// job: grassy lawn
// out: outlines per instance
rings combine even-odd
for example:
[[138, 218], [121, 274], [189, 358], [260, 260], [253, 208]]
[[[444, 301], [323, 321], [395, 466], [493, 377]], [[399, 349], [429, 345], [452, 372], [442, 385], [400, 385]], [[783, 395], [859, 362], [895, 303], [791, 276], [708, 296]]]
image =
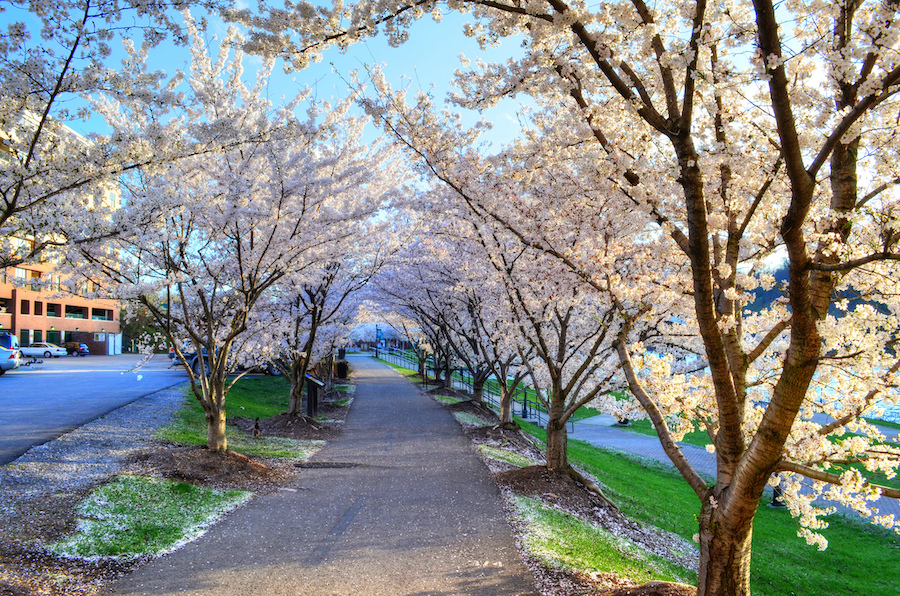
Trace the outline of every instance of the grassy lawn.
[[414, 377], [421, 382], [421, 376], [420, 378], [417, 371], [413, 370], [400, 366], [379, 358], [377, 361], [381, 362], [387, 365], [402, 375], [406, 377]]
[[[822, 532], [829, 542], [829, 548], [821, 553], [796, 536], [798, 524], [786, 510], [760, 507], [754, 522], [754, 542], [751, 577], [753, 593], [769, 596], [787, 596], [821, 594], [896, 594], [900, 585], [900, 567], [897, 563], [900, 536], [883, 529], [840, 515], [829, 516], [830, 527]], [[583, 442], [569, 440], [569, 459], [587, 470], [599, 480], [604, 490], [626, 514], [643, 522], [655, 525], [689, 539], [699, 530], [695, 517], [699, 512], [699, 501], [691, 489], [671, 467], [639, 460], [623, 454], [605, 451]], [[546, 436], [542, 429], [519, 420], [525, 430], [543, 441]]]
[[[861, 471], [865, 477], [869, 478], [872, 483], [893, 488], [900, 488], [900, 475], [896, 476], [892, 479], [888, 479], [884, 473], [874, 473], [866, 471], [861, 464], [854, 464], [853, 466]], [[657, 434], [649, 419], [631, 421], [631, 426], [622, 428], [629, 431], [650, 436], [656, 437]], [[704, 431], [699, 430], [687, 434], [682, 441], [682, 443], [703, 447], [711, 443], [708, 434]], [[845, 466], [835, 465], [831, 471], [835, 473], [839, 473], [847, 467]]]
[[282, 376], [277, 377], [246, 377], [239, 379], [226, 396], [226, 411], [228, 416], [242, 416], [250, 418], [267, 418], [287, 411], [289, 403], [290, 389], [290, 380]]
[[[630, 420], [630, 426], [624, 427], [620, 427], [624, 430], [655, 437], [657, 436], [656, 430], [649, 419], [644, 419], [640, 420]], [[705, 431], [697, 430], [686, 435], [682, 441], [682, 443], [703, 447], [711, 443], [709, 436]]]
[[900, 431], [900, 423], [891, 422], [879, 419], [869, 418], [863, 418], [868, 422], [885, 428], [892, 429]]
[[[228, 416], [242, 416], [250, 418], [265, 418], [285, 412], [288, 406], [290, 384], [288, 380], [280, 377], [241, 378], [226, 396], [226, 411]], [[257, 440], [229, 425], [226, 430], [228, 449], [249, 455], [280, 457], [306, 460], [325, 444], [321, 441], [301, 441], [278, 437], [263, 437]], [[200, 405], [187, 388], [184, 405], [175, 415], [171, 423], [158, 430], [154, 436], [162, 440], [193, 445], [203, 445], [207, 443], [205, 417]]]
[[513, 500], [517, 518], [527, 526], [529, 530], [524, 540], [527, 550], [552, 567], [575, 569], [585, 572], [612, 572], [640, 583], [656, 580], [684, 582], [696, 582], [696, 574], [648, 552], [622, 537], [615, 536], [602, 528], [586, 523], [575, 517], [547, 506], [538, 500], [516, 495]]
[[112, 482], [94, 490], [77, 508], [77, 531], [70, 537], [49, 546], [50, 551], [59, 556], [90, 559], [103, 558], [131, 559], [142, 556], [155, 555], [170, 551], [202, 534], [205, 529], [220, 517], [249, 499], [250, 493], [239, 491], [219, 491], [161, 479], [135, 476], [121, 476]]

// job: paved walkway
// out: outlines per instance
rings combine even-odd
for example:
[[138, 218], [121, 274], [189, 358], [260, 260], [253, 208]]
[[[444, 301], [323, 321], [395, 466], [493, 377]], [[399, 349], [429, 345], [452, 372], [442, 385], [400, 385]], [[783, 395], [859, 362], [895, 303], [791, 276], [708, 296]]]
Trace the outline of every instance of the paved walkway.
[[[569, 438], [588, 442], [597, 446], [630, 454], [671, 465], [671, 461], [665, 453], [657, 437], [629, 431], [615, 426], [615, 419], [607, 415], [600, 415], [575, 422], [574, 431], [570, 431]], [[715, 479], [716, 471], [715, 455], [708, 452], [703, 448], [694, 445], [682, 444], [682, 452], [694, 468], [700, 473]], [[900, 500], [883, 497], [873, 504], [879, 511], [880, 515], [894, 514], [895, 519], [900, 519]], [[856, 516], [857, 514], [836, 503], [823, 500], [823, 505], [835, 505], [841, 510]], [[896, 437], [897, 430], [883, 428], [882, 432], [888, 437]]]
[[344, 434], [312, 459], [324, 467], [303, 470], [296, 485], [278, 493], [260, 497], [221, 520], [208, 534], [171, 555], [153, 561], [110, 587], [111, 594], [128, 595], [196, 594], [224, 596], [276, 595], [492, 596], [537, 595], [532, 578], [516, 550], [496, 486], [451, 415], [392, 370], [366, 356], [351, 357], [357, 391]]

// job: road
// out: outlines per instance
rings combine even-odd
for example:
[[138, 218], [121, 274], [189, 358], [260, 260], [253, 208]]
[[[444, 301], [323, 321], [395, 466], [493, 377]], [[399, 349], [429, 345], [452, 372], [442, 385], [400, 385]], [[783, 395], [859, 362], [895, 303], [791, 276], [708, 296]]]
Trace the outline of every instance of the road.
[[53, 439], [134, 400], [187, 380], [184, 370], [169, 368], [170, 362], [166, 356], [158, 355], [138, 371], [132, 371], [141, 358], [135, 355], [106, 356], [92, 355], [84, 357], [69, 356], [47, 359], [42, 362], [7, 372], [0, 379], [0, 465], [13, 461], [32, 447]]

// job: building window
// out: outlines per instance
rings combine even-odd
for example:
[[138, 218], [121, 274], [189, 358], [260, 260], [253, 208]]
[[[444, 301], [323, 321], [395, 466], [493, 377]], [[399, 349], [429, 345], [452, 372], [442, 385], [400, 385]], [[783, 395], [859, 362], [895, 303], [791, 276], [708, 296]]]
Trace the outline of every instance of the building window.
[[46, 317], [55, 317], [57, 318], [61, 316], [61, 309], [59, 304], [51, 303], [47, 303], [47, 312]]
[[86, 319], [86, 308], [82, 307], [67, 305], [65, 308], [65, 318], [70, 319]]
[[[28, 271], [29, 275], [28, 274], [28, 279], [35, 280], [40, 280], [42, 274], [38, 271]], [[40, 291], [41, 289], [40, 281], [32, 281], [31, 286], [32, 291]]]
[[21, 303], [20, 313], [24, 315], [29, 315], [30, 313], [30, 301], [28, 300], [22, 300]]
[[20, 346], [26, 346], [31, 344], [30, 336], [30, 331], [23, 328], [20, 332]]
[[113, 311], [108, 309], [102, 309], [93, 308], [91, 311], [91, 317], [93, 320], [112, 321], [113, 319]]
[[105, 342], [106, 340], [106, 333], [95, 333], [94, 336], [94, 341], [97, 342]]
[[34, 330], [33, 335], [34, 333], [34, 343], [38, 343], [43, 341], [42, 336], [42, 330]]
[[34, 301], [34, 315], [38, 316], [42, 316], [43, 314], [43, 302], [38, 301]]

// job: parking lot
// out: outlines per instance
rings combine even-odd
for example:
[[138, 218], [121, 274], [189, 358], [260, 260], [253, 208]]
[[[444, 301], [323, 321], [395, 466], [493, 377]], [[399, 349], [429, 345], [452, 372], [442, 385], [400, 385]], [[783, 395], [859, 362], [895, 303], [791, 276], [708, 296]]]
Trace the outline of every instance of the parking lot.
[[183, 369], [170, 367], [171, 361], [164, 355], [156, 355], [141, 368], [135, 369], [142, 357], [128, 354], [115, 356], [66, 356], [58, 358], [39, 358], [35, 364], [29, 364], [30, 358], [23, 359], [23, 366], [0, 376], [0, 465], [12, 461], [34, 445], [41, 444], [136, 399], [187, 380], [187, 376]]

